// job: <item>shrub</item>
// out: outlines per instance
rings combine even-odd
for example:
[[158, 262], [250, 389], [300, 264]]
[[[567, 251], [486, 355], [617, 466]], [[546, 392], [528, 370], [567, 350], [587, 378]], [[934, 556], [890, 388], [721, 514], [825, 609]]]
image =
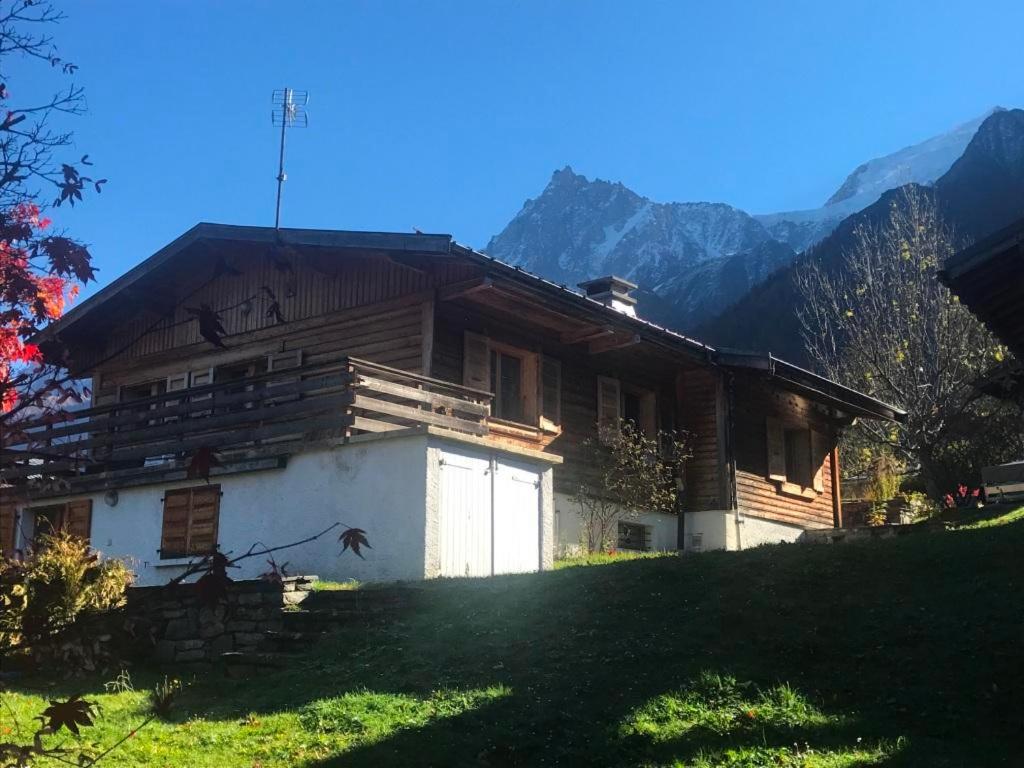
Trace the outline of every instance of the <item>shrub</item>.
[[121, 560], [103, 559], [81, 539], [62, 532], [43, 537], [24, 562], [9, 560], [0, 562], [0, 655], [20, 646], [30, 647], [52, 641], [62, 635], [84, 614], [112, 609], [123, 604], [126, 590], [132, 579], [132, 574]]
[[613, 546], [618, 520], [625, 518], [634, 518], [645, 512], [675, 513], [685, 459], [690, 457], [688, 433], [660, 431], [655, 437], [648, 437], [630, 421], [624, 420], [615, 426], [598, 424], [596, 435], [586, 438], [581, 445], [582, 454], [580, 464], [586, 468], [583, 478], [572, 494], [581, 522], [581, 543], [589, 553]]

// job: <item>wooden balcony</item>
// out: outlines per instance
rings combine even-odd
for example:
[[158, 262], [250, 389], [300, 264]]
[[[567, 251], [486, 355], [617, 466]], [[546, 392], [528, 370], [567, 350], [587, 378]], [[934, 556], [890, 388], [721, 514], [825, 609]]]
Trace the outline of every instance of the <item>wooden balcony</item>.
[[206, 475], [283, 466], [288, 455], [312, 443], [347, 439], [357, 434], [387, 432], [425, 425], [475, 437], [488, 436], [492, 394], [369, 362], [349, 357], [330, 364], [294, 368], [107, 405], [22, 421], [4, 434], [0, 458], [0, 484], [21, 487], [30, 497], [43, 498], [81, 491], [123, 487]]

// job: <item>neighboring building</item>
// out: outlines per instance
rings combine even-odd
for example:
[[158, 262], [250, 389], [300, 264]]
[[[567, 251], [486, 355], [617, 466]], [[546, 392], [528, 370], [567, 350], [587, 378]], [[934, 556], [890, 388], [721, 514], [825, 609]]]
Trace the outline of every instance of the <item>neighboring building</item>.
[[[292, 570], [334, 578], [403, 579], [526, 571], [549, 567], [555, 552], [580, 540], [570, 495], [585, 472], [579, 448], [598, 423], [630, 419], [646, 432], [678, 427], [692, 433], [694, 456], [687, 464], [681, 516], [647, 514], [620, 527], [620, 547], [647, 549], [735, 549], [796, 538], [806, 529], [838, 525], [840, 512], [837, 433], [855, 418], [899, 419], [899, 410], [772, 357], [719, 350], [636, 318], [629, 283], [613, 277], [589, 282], [583, 296], [459, 245], [446, 235], [371, 233], [200, 224], [79, 305], [45, 333], [48, 355], [66, 350], [74, 374], [92, 379], [92, 407], [57, 423], [37, 420], [6, 436], [1, 468], [6, 487], [0, 546], [17, 547], [48, 525], [63, 525], [86, 536], [107, 554], [133, 557], [142, 583], [159, 583], [179, 572], [188, 558], [216, 548], [237, 554], [255, 543], [278, 544], [303, 538], [338, 522], [365, 529], [372, 545], [364, 560], [338, 556], [337, 531], [285, 554]], [[266, 565], [252, 559], [237, 575], [256, 576]]]
[[[977, 389], [991, 396], [1014, 402], [1024, 410], [1024, 291], [1024, 218], [953, 256], [940, 273], [940, 280], [1012, 351], [1014, 357], [996, 365], [974, 384]], [[983, 468], [982, 475], [989, 499], [1024, 498], [1024, 460], [1003, 465]]]

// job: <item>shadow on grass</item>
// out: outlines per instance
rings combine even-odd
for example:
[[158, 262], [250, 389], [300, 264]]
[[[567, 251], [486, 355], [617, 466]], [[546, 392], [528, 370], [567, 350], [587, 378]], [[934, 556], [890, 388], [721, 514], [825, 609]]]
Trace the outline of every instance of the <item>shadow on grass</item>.
[[[1024, 525], [830, 547], [778, 546], [743, 552], [642, 560], [479, 581], [436, 582], [423, 585], [416, 609], [390, 626], [345, 629], [279, 673], [251, 681], [200, 681], [183, 697], [176, 717], [235, 721], [249, 713], [295, 712], [308, 724], [311, 708], [339, 708], [341, 725], [315, 726], [307, 733], [312, 741], [322, 728], [351, 728], [350, 694], [363, 691], [427, 701], [438, 689], [471, 693], [503, 686], [504, 695], [478, 698], [441, 718], [385, 713], [381, 728], [312, 766], [459, 765], [490, 766], [684, 764], [690, 765], [975, 766], [1017, 765], [1024, 752], [1024, 664], [1020, 663], [1024, 630], [1024, 579], [1018, 562], [1024, 547]], [[763, 697], [787, 683], [801, 716], [743, 720], [744, 708], [765, 709]], [[688, 700], [706, 671], [735, 677], [742, 691], [731, 698], [703, 692]], [[829, 762], [802, 761], [804, 746], [845, 756]], [[748, 754], [747, 762], [724, 756], [729, 749]]]

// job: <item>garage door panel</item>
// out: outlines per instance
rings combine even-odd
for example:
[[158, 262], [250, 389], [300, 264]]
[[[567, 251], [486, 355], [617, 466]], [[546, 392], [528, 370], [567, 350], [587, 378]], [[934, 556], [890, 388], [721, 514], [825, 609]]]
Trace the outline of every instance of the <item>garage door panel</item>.
[[494, 574], [531, 572], [539, 569], [540, 561], [540, 476], [537, 472], [508, 463], [498, 462], [494, 485]]
[[441, 575], [448, 577], [486, 576], [491, 574], [491, 484], [489, 459], [459, 454], [444, 453], [440, 475], [440, 547]]
[[540, 566], [540, 473], [527, 465], [470, 452], [443, 451], [440, 470], [440, 547], [441, 575], [447, 577], [477, 577], [498, 574], [537, 571]]

